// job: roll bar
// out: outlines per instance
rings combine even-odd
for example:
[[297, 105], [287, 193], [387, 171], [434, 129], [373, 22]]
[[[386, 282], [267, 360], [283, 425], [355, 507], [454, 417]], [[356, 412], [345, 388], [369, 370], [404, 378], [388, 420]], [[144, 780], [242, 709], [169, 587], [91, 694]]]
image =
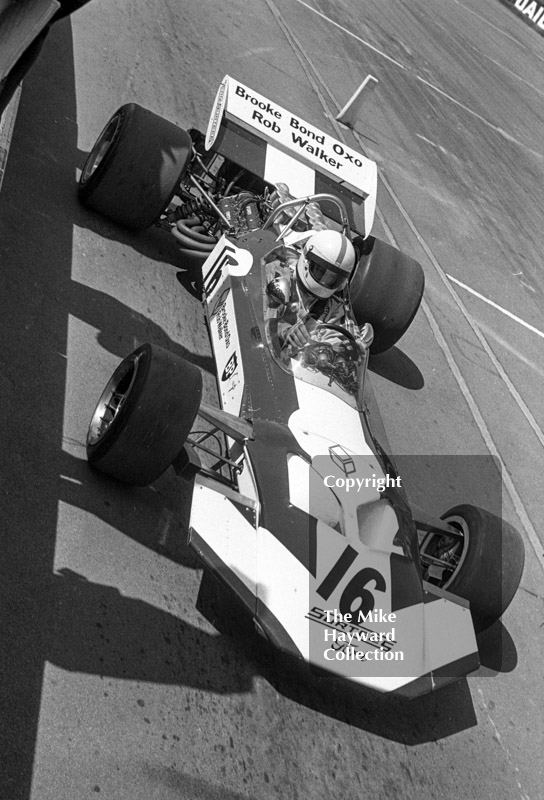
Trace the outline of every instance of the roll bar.
[[270, 215], [263, 226], [263, 229], [267, 229], [273, 225], [279, 215], [287, 209], [296, 206], [300, 206], [295, 214], [290, 219], [281, 235], [285, 236], [304, 212], [307, 206], [312, 202], [327, 201], [334, 203], [339, 210], [342, 227], [344, 235], [351, 241], [350, 228], [346, 208], [343, 201], [331, 194], [325, 193], [320, 193], [301, 198], [296, 198], [282, 203], [275, 208]]

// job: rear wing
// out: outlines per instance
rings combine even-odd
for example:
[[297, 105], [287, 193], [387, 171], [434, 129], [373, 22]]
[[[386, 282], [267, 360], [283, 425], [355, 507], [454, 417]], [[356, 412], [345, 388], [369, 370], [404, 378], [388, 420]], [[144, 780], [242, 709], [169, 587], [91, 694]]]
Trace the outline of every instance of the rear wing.
[[271, 184], [286, 183], [292, 196], [303, 197], [317, 193], [329, 193], [342, 197], [348, 209], [354, 210], [355, 229], [365, 237], [370, 234], [375, 212], [377, 184], [377, 168], [376, 163], [287, 110], [227, 75], [221, 83], [212, 109], [205, 139], [206, 150], [214, 149], [254, 172]]

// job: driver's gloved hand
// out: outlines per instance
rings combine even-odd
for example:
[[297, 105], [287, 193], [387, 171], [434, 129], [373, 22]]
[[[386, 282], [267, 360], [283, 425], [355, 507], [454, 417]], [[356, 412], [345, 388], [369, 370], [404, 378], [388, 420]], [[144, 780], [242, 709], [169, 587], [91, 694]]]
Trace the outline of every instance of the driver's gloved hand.
[[359, 331], [357, 336], [356, 336], [359, 346], [366, 350], [366, 349], [370, 348], [374, 338], [374, 333], [372, 325], [369, 323], [365, 323]]
[[346, 316], [340, 323], [344, 328], [356, 338], [359, 338], [360, 334], [360, 330], [358, 326], [350, 317]]
[[311, 319], [305, 320], [300, 320], [290, 327], [285, 336], [285, 342], [284, 347], [289, 347], [293, 353], [303, 348], [308, 342], [310, 340], [311, 334], [316, 325], [315, 321]]

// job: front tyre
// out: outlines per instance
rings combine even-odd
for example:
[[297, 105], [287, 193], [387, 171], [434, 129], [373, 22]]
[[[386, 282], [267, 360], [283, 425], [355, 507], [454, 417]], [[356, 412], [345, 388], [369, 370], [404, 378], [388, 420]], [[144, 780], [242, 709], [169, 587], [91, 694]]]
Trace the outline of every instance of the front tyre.
[[142, 230], [151, 226], [166, 209], [178, 188], [192, 157], [192, 142], [189, 133], [169, 121], [133, 102], [123, 106], [112, 116], [99, 136], [86, 161], [80, 178], [78, 196], [83, 204], [114, 221], [134, 230]]
[[199, 409], [202, 391], [202, 379], [200, 371], [196, 366], [156, 345], [144, 344], [123, 360], [110, 379], [99, 400], [90, 422], [87, 439], [87, 457], [91, 466], [125, 483], [142, 486], [152, 483], [168, 468], [183, 448]]
[[442, 533], [429, 533], [423, 541], [421, 546], [422, 566], [431, 572], [427, 577], [442, 588], [469, 601], [474, 625], [476, 632], [486, 630], [500, 618], [514, 597], [522, 576], [525, 556], [523, 542], [520, 534], [514, 527], [491, 513], [473, 505], [460, 505], [450, 509], [441, 518], [456, 530], [457, 535], [449, 536]]

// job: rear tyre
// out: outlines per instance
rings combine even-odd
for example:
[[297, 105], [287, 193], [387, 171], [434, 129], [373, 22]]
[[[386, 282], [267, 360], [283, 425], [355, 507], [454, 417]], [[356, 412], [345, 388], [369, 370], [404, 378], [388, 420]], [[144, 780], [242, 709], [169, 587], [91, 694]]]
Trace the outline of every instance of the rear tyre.
[[192, 156], [192, 141], [188, 133], [171, 122], [132, 102], [123, 106], [113, 115], [99, 136], [84, 165], [79, 184], [79, 199], [85, 205], [114, 221], [134, 230], [142, 230], [152, 225], [165, 210], [176, 192]]
[[353, 312], [359, 325], [370, 322], [374, 330], [374, 339], [370, 349], [371, 355], [382, 353], [394, 346], [408, 329], [418, 310], [424, 292], [424, 274], [420, 264], [394, 247], [371, 236], [365, 243], [365, 249], [350, 285], [350, 296]]
[[453, 538], [441, 533], [430, 533], [422, 545], [422, 562], [425, 563], [425, 552], [439, 558], [453, 568], [443, 570], [441, 581], [434, 581], [444, 589], [469, 601], [475, 630], [479, 632], [487, 629], [500, 618], [514, 597], [522, 576], [525, 556], [522, 538], [516, 529], [498, 517], [480, 508], [470, 505], [459, 505], [446, 512], [442, 518], [462, 535]]
[[121, 481], [138, 486], [148, 485], [160, 477], [181, 451], [197, 415], [202, 393], [202, 378], [198, 367], [156, 345], [144, 344], [123, 360], [110, 379], [99, 400], [90, 422], [87, 439], [87, 459], [93, 467]]

